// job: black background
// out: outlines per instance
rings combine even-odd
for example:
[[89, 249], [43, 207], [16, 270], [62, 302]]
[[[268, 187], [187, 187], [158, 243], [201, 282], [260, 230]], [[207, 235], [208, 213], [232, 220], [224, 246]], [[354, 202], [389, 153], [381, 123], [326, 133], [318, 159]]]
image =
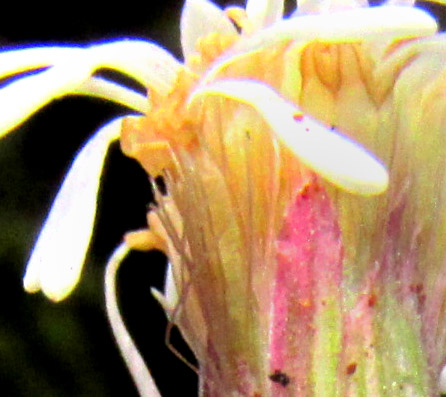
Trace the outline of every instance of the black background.
[[[0, 142], [0, 394], [7, 396], [134, 396], [136, 391], [114, 344], [105, 315], [103, 292], [103, 271], [106, 260], [125, 232], [145, 225], [145, 214], [151, 195], [147, 177], [137, 164], [120, 153], [118, 144], [112, 148], [105, 167], [94, 236], [81, 282], [73, 294], [65, 301], [54, 304], [40, 294], [29, 295], [22, 290], [22, 277], [28, 256], [47, 212], [74, 154], [95, 130], [112, 117], [126, 113], [126, 109], [97, 100], [71, 97], [54, 102]], [[41, 3], [26, 6], [21, 2], [2, 12], [0, 27], [0, 46], [5, 47], [42, 43], [87, 43], [119, 37], [136, 37], [158, 42], [180, 59], [179, 32], [179, 19], [182, 1], [135, 2], [130, 0], [115, 6], [108, 2], [60, 2], [58, 6], [47, 6]], [[142, 352], [163, 395], [197, 395], [197, 376], [172, 354], [164, 343], [166, 324], [165, 315], [150, 294], [150, 286], [162, 289], [164, 275], [165, 257], [155, 252], [150, 254], [135, 253], [126, 261], [119, 275], [119, 286], [122, 309], [129, 328]], [[188, 351], [179, 338], [174, 337], [173, 344], [187, 355]]]
[[[103, 294], [103, 272], [105, 262], [126, 231], [144, 226], [146, 209], [151, 197], [147, 176], [134, 161], [123, 156], [117, 144], [113, 146], [105, 167], [94, 236], [80, 284], [68, 299], [60, 303], [52, 303], [41, 294], [26, 294], [22, 288], [22, 277], [29, 254], [48, 210], [73, 156], [91, 134], [109, 119], [128, 110], [99, 100], [76, 97], [71, 97], [54, 102], [0, 142], [0, 394], [7, 396], [133, 396], [136, 391], [115, 345], [106, 319]], [[5, 47], [43, 43], [91, 43], [108, 39], [127, 37], [143, 38], [159, 43], [180, 59], [179, 20], [181, 5], [180, 1], [144, 2], [128, 1], [117, 6], [107, 2], [62, 2], [56, 7], [38, 3], [24, 6], [22, 2], [1, 17], [0, 44]], [[125, 263], [119, 275], [119, 287], [123, 312], [130, 330], [150, 367], [164, 396], [177, 395], [178, 385], [188, 395], [196, 395], [198, 377], [169, 351], [164, 342], [166, 322], [163, 312], [150, 294], [150, 287], [163, 288], [165, 257], [157, 252], [148, 254], [134, 253]]]

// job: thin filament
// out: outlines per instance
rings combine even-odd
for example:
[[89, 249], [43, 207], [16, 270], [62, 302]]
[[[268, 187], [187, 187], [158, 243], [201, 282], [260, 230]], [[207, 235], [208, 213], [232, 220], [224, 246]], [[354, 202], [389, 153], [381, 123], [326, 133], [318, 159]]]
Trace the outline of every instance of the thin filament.
[[105, 278], [105, 294], [107, 315], [117, 344], [135, 384], [139, 394], [142, 397], [161, 397], [148, 368], [136, 346], [125, 325], [119, 310], [116, 293], [116, 275], [120, 265], [131, 249], [123, 242], [116, 248], [108, 262], [106, 267]]

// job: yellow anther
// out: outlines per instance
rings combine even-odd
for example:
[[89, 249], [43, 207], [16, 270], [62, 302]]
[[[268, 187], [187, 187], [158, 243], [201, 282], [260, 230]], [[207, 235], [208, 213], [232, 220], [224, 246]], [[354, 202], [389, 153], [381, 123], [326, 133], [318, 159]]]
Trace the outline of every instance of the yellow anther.
[[146, 229], [142, 229], [126, 233], [124, 237], [125, 242], [128, 247], [133, 250], [145, 251], [156, 250], [167, 252], [167, 245], [164, 239], [157, 234], [150, 230]]
[[246, 10], [240, 7], [232, 6], [225, 9], [226, 16], [227, 15], [243, 32], [248, 34], [254, 31], [254, 27], [252, 23], [249, 19], [247, 15]]

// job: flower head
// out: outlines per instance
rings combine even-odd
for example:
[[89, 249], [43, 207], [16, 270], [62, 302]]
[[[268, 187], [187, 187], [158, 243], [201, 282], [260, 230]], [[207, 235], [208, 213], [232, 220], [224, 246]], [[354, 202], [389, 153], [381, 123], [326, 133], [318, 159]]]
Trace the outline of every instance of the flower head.
[[[155, 188], [156, 204], [148, 214], [148, 229], [128, 233], [107, 266], [106, 285], [107, 307], [115, 336], [142, 395], [156, 395], [156, 389], [121, 321], [114, 294], [114, 273], [129, 249], [162, 249], [169, 257], [164, 294], [153, 291], [171, 321], [177, 325], [199, 362], [200, 387], [202, 395], [383, 395], [387, 394], [428, 395], [438, 390], [440, 372], [446, 358], [443, 317], [445, 260], [443, 190], [443, 97], [445, 44], [433, 18], [418, 8], [386, 5], [370, 8], [358, 2], [306, 1], [291, 17], [283, 19], [283, 1], [249, 0], [245, 9], [234, 7], [222, 10], [206, 0], [187, 0], [182, 13], [181, 34], [184, 62], [177, 61], [156, 44], [130, 40], [106, 43], [87, 48], [45, 47], [1, 53], [4, 75], [50, 66], [41, 73], [18, 80], [0, 91], [1, 125], [6, 133], [55, 97], [74, 93], [98, 96], [124, 104], [141, 115], [118, 118], [96, 133], [76, 158], [57, 197], [28, 264], [24, 282], [28, 291], [42, 290], [56, 301], [68, 295], [77, 283], [91, 235], [100, 173], [109, 142], [119, 138], [123, 152], [136, 159], [152, 178], [163, 176], [168, 191], [164, 195]], [[129, 75], [148, 87], [148, 99], [124, 87], [93, 75], [103, 65]]]

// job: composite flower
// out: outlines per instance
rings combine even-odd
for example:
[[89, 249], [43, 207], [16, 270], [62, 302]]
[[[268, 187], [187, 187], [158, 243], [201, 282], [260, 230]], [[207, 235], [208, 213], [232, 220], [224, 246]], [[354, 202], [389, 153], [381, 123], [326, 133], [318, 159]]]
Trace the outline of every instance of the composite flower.
[[[87, 47], [43, 47], [18, 49], [0, 54], [0, 72], [5, 76], [45, 67], [45, 71], [18, 79], [0, 90], [0, 126], [5, 134], [53, 99], [70, 94], [98, 96], [127, 106], [134, 114], [115, 119], [95, 134], [74, 160], [34, 248], [23, 279], [27, 292], [42, 291], [56, 302], [66, 297], [78, 282], [92, 232], [100, 175], [109, 144], [119, 138], [123, 153], [136, 159], [152, 178], [163, 177], [166, 193], [154, 186], [156, 202], [147, 215], [147, 229], [129, 232], [112, 256], [106, 270], [107, 309], [114, 335], [141, 395], [159, 394], [121, 319], [116, 301], [114, 275], [129, 250], [161, 249], [169, 257], [165, 290], [152, 292], [193, 351], [198, 363], [201, 396], [324, 396], [435, 395], [445, 389], [442, 369], [446, 362], [444, 305], [446, 289], [444, 151], [444, 98], [446, 45], [433, 17], [410, 4], [369, 7], [361, 2], [303, 1], [292, 15], [284, 18], [282, 0], [249, 0], [246, 6], [221, 9], [206, 0], [186, 0], [181, 19], [181, 41], [184, 59], [181, 63], [153, 42], [122, 40]], [[103, 66], [129, 75], [147, 87], [147, 97], [95, 74]]]

